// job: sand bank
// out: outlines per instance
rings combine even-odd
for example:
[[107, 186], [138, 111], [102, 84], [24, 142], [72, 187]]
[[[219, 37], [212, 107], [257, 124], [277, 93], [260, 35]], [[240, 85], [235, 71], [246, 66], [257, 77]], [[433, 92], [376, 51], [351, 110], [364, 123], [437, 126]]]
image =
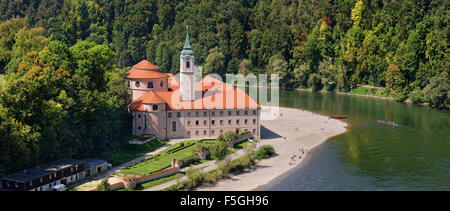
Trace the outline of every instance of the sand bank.
[[[275, 120], [261, 120], [261, 142], [257, 145], [271, 145], [275, 148], [277, 155], [269, 159], [260, 161], [253, 169], [241, 174], [233, 176], [229, 179], [220, 181], [215, 185], [205, 185], [195, 190], [201, 191], [246, 191], [253, 190], [260, 186], [268, 184], [277, 177], [297, 166], [304, 160], [308, 153], [302, 154], [301, 149], [307, 149], [312, 150], [319, 145], [331, 137], [344, 133], [346, 130], [347, 123], [333, 119], [307, 111], [296, 109], [284, 108], [280, 108], [282, 116]], [[296, 155], [293, 163], [291, 158]]]

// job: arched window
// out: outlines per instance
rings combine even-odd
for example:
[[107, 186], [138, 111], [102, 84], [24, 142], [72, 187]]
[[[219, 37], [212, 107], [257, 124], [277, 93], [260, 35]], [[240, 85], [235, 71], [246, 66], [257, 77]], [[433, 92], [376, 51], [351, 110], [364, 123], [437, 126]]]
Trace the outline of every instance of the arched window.
[[148, 82], [147, 88], [154, 88], [153, 82]]
[[164, 87], [164, 81], [161, 81], [160, 84], [161, 87]]
[[158, 105], [153, 105], [152, 108], [154, 110], [158, 110]]
[[135, 84], [136, 87], [140, 87], [140, 82], [138, 81], [136, 81]]
[[130, 88], [131, 87], [131, 83], [130, 80], [127, 80], [127, 87]]
[[190, 62], [188, 60], [186, 63], [186, 68], [190, 68]]

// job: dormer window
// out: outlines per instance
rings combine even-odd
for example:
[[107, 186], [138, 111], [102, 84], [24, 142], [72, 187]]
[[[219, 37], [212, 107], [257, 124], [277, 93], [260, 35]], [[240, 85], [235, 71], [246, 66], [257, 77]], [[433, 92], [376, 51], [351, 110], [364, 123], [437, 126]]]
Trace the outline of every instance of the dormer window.
[[153, 82], [149, 82], [147, 86], [147, 88], [152, 89], [150, 88], [154, 88]]
[[160, 87], [164, 87], [164, 81], [161, 81], [160, 83]]
[[153, 105], [152, 108], [154, 110], [158, 110], [158, 105]]
[[186, 63], [186, 68], [190, 68], [190, 62], [188, 60]]
[[140, 82], [138, 81], [136, 81], [135, 84], [136, 87], [140, 87]]

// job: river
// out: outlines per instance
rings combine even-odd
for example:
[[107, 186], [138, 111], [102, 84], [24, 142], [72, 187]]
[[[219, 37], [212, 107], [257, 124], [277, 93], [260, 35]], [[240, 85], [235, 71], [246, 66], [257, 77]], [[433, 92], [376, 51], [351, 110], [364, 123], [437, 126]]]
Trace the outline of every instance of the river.
[[[389, 101], [368, 98], [307, 92], [287, 91], [280, 91], [280, 106], [303, 109], [328, 115], [341, 115], [350, 116], [345, 121], [349, 124], [348, 131], [344, 134], [332, 138], [315, 149], [300, 166], [272, 181], [271, 185], [265, 186], [261, 190], [286, 190], [291, 191], [302, 190], [450, 190], [450, 112], [421, 106]], [[401, 126], [395, 127], [378, 124], [376, 120], [386, 120], [393, 121]]]

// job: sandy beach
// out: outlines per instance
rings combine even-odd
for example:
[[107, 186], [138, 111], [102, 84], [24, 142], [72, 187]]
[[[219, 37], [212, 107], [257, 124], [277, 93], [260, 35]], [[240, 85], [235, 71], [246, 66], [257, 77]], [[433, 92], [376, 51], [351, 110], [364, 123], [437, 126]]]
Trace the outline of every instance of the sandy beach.
[[308, 153], [303, 154], [300, 149], [308, 149], [312, 151], [316, 147], [331, 137], [341, 134], [345, 132], [347, 123], [307, 111], [297, 109], [285, 108], [280, 108], [281, 115], [278, 119], [272, 120], [261, 120], [261, 141], [257, 146], [266, 145], [271, 145], [275, 148], [277, 155], [271, 158], [260, 161], [254, 168], [244, 173], [233, 176], [229, 179], [223, 180], [214, 185], [205, 185], [195, 190], [200, 191], [249, 191], [270, 183], [274, 179], [299, 165], [304, 160]]

